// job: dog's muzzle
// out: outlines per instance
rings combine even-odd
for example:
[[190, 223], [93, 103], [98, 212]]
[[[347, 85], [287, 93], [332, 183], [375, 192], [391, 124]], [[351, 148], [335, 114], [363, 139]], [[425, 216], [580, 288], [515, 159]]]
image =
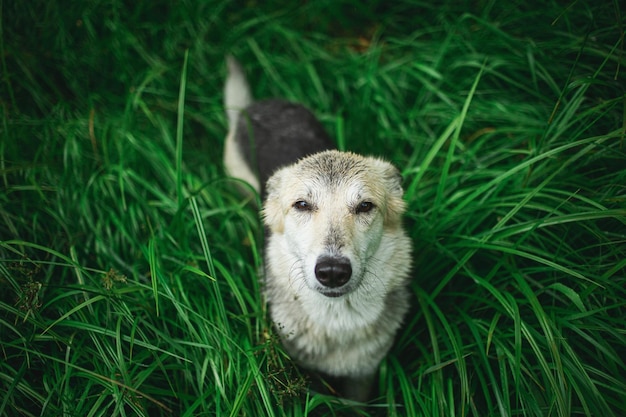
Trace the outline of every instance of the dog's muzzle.
[[347, 291], [340, 289], [350, 280], [352, 273], [352, 267], [349, 259], [344, 257], [339, 257], [323, 256], [318, 259], [315, 268], [315, 274], [317, 281], [325, 287], [321, 292], [324, 295], [331, 297], [337, 297], [343, 295]]

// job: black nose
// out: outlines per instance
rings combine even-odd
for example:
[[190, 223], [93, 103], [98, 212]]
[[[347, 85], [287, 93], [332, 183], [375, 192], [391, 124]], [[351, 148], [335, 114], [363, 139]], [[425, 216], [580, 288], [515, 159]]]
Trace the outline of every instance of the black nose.
[[336, 288], [341, 286], [348, 282], [352, 273], [351, 265], [349, 259], [342, 257], [320, 257], [315, 267], [315, 274], [318, 281], [323, 285], [330, 288]]

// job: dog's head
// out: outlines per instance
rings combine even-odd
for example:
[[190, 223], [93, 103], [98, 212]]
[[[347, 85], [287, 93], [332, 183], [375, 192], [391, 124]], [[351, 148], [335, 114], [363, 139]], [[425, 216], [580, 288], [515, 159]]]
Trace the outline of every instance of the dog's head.
[[325, 151], [303, 159], [293, 165], [280, 169], [267, 182], [267, 196], [263, 210], [264, 221], [270, 232], [270, 244], [279, 245], [281, 251], [274, 250], [267, 263], [282, 263], [291, 280], [303, 279], [307, 288], [329, 297], [339, 297], [349, 293], [364, 285], [371, 286], [375, 290], [377, 285], [385, 286], [389, 283], [380, 282], [388, 258], [393, 255], [394, 243], [401, 234], [401, 218], [405, 208], [400, 174], [394, 166], [382, 160], [339, 151]]

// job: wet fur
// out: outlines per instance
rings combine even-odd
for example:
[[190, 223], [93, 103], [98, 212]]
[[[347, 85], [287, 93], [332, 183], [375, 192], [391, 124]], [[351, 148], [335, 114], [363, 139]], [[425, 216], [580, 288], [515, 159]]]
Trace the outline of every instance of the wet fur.
[[[379, 364], [390, 348], [409, 305], [408, 281], [411, 264], [411, 242], [402, 228], [402, 218], [405, 208], [400, 176], [396, 168], [381, 159], [328, 149], [328, 138], [310, 112], [298, 104], [288, 103], [298, 108], [292, 121], [282, 115], [271, 116], [276, 102], [238, 103], [232, 97], [251, 97], [240, 67], [230, 58], [226, 91], [226, 107], [229, 113], [231, 155], [225, 152], [225, 164], [230, 174], [247, 181], [246, 171], [254, 173], [258, 186], [252, 185], [264, 195], [263, 218], [268, 231], [266, 246], [264, 291], [275, 326], [288, 353], [305, 368], [340, 379], [339, 394], [347, 398], [365, 402], [369, 397]], [[320, 279], [317, 268], [323, 260], [350, 265], [349, 281], [341, 284], [324, 285]], [[278, 125], [279, 135], [257, 145], [256, 163], [252, 159], [251, 147], [242, 146], [243, 142], [265, 140], [273, 134], [271, 130], [258, 134], [245, 118]], [[272, 158], [263, 160], [264, 146], [272, 149]], [[285, 160], [276, 160], [282, 148], [287, 150]], [[262, 180], [268, 168], [272, 173], [266, 182]], [[231, 113], [239, 105], [238, 114]]]

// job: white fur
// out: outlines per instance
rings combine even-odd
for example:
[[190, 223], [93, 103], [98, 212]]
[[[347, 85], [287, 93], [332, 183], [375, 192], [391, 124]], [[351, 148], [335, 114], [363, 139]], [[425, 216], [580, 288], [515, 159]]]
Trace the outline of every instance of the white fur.
[[[376, 159], [335, 151], [328, 151], [308, 157], [298, 163], [278, 171], [268, 182], [268, 197], [264, 207], [264, 219], [271, 232], [266, 251], [266, 292], [271, 314], [288, 351], [304, 367], [336, 376], [369, 381], [376, 372], [379, 364], [388, 351], [409, 305], [406, 287], [411, 263], [411, 243], [401, 227], [400, 216], [404, 209], [398, 178], [390, 179], [395, 170], [391, 165]], [[353, 275], [338, 297], [329, 297], [323, 294], [324, 289], [314, 274], [318, 258], [329, 254], [349, 258]], [[320, 175], [316, 168], [323, 169], [324, 164], [316, 161], [321, 155], [336, 159], [338, 164], [347, 166], [342, 178], [335, 181], [319, 181]], [[366, 213], [355, 213], [354, 206], [363, 201], [373, 202], [376, 208]], [[316, 209], [303, 211], [294, 208], [294, 202], [305, 200]], [[362, 400], [369, 388], [365, 388], [350, 396]], [[328, 246], [330, 232], [338, 244]]]

